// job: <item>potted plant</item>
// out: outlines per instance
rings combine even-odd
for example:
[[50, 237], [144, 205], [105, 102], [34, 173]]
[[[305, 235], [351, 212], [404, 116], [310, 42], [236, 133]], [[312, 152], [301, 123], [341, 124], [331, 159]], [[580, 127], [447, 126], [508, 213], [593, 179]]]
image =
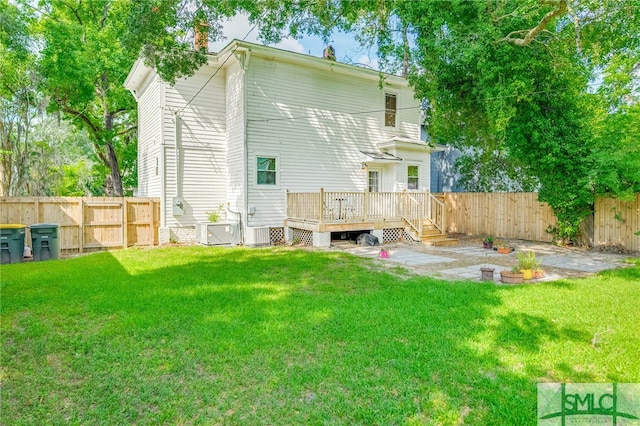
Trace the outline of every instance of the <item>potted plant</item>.
[[543, 278], [545, 275], [545, 270], [539, 265], [541, 264], [536, 264], [536, 265], [532, 270], [532, 278], [535, 279]]
[[524, 276], [517, 267], [516, 267], [509, 271], [508, 270], [504, 270], [500, 272], [501, 278], [501, 282], [506, 283], [522, 283], [524, 278], [522, 277]]
[[500, 241], [496, 241], [495, 243], [497, 247], [493, 249], [498, 251], [498, 253], [503, 254], [508, 254], [512, 252], [513, 250], [514, 249], [510, 247], [505, 244], [504, 242]]
[[526, 280], [530, 280], [533, 275], [532, 270], [537, 264], [534, 250], [523, 250], [518, 253], [518, 268], [523, 274], [523, 278]]
[[483, 244], [483, 248], [488, 249], [492, 249], [493, 247], [493, 237], [489, 236], [488, 236], [484, 239]]

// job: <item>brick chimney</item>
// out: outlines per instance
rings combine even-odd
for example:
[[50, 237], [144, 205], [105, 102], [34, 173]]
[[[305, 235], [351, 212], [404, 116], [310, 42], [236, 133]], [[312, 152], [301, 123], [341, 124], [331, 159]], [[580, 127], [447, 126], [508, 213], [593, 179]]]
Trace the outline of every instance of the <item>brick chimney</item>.
[[205, 49], [203, 50], [208, 53], [208, 43], [209, 27], [209, 23], [205, 21], [201, 21], [196, 24], [194, 30], [195, 36], [194, 43], [196, 51], [197, 50]]
[[330, 45], [326, 47], [323, 52], [323, 58], [326, 59], [334, 61], [336, 60], [335, 51], [335, 49]]

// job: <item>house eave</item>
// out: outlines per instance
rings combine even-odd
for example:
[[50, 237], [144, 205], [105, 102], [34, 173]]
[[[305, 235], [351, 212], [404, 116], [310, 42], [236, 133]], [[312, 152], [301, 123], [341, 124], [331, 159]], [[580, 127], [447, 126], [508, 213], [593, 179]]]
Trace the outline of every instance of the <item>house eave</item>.
[[154, 70], [144, 64], [143, 58], [138, 58], [135, 62], [125, 80], [123, 86], [131, 92], [138, 101], [137, 92], [142, 86], [144, 82], [148, 77]]
[[375, 81], [384, 80], [385, 84], [390, 84], [398, 86], [408, 87], [408, 82], [406, 78], [399, 76], [357, 66], [329, 60], [323, 58], [262, 45], [234, 39], [218, 53], [219, 61], [223, 61], [226, 56], [237, 51], [249, 51], [254, 56], [277, 59], [279, 61], [293, 63], [324, 70], [328, 72], [332, 72], [364, 78]]
[[389, 140], [378, 144], [378, 148], [382, 149], [393, 149], [406, 151], [425, 152], [429, 152], [434, 151], [434, 147], [431, 146], [422, 140], [404, 137], [395, 137]]

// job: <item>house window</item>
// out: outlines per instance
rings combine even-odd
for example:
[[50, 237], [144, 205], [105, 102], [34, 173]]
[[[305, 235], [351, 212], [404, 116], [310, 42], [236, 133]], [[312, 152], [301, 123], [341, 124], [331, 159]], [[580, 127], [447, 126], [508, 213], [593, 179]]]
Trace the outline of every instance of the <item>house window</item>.
[[416, 165], [409, 165], [407, 168], [407, 188], [410, 190], [417, 190], [419, 187], [419, 167]]
[[276, 185], [276, 157], [257, 157], [257, 184], [262, 185]]
[[371, 169], [368, 173], [368, 192], [379, 192], [380, 190], [380, 172], [378, 171], [371, 171]]
[[385, 93], [385, 127], [396, 127], [397, 103], [397, 97], [395, 94]]

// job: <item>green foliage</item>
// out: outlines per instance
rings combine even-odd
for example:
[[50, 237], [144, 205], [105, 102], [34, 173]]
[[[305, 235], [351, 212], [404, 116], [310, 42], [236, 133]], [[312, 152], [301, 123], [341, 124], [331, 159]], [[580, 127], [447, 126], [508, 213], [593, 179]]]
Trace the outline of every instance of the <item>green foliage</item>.
[[224, 209], [224, 204], [220, 204], [216, 210], [209, 212], [204, 212], [207, 214], [209, 222], [215, 223], [219, 220]]
[[[433, 141], [461, 148], [465, 156], [457, 162], [465, 184], [471, 191], [539, 189], [540, 200], [550, 203], [559, 220], [559, 238], [573, 238], [581, 219], [591, 211], [595, 193], [622, 195], [638, 190], [640, 150], [637, 113], [638, 83], [637, 65], [640, 60], [640, 0], [592, 0], [545, 2], [530, 0], [511, 2], [453, 1], [397, 1], [316, 2], [240, 3], [261, 26], [261, 33], [272, 41], [288, 27], [294, 35], [304, 31], [327, 36], [333, 29], [354, 30], [363, 43], [377, 46], [381, 64], [387, 71], [396, 72], [408, 63], [410, 81], [418, 96], [428, 106], [426, 119]], [[597, 96], [593, 94], [596, 81], [602, 81]]]
[[537, 264], [535, 253], [533, 250], [522, 250], [517, 253], [518, 261], [518, 266], [519, 270], [532, 270]]

